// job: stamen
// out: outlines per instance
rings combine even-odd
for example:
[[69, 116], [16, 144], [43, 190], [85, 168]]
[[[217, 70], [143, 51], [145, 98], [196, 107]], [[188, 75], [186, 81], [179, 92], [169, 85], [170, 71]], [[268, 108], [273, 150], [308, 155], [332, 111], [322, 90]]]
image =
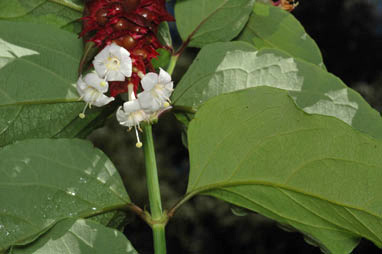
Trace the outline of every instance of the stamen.
[[137, 148], [141, 148], [143, 145], [140, 141], [137, 127], [135, 126], [134, 126], [136, 134], [137, 140], [136, 146]]
[[90, 101], [89, 106], [90, 110], [92, 106], [92, 103], [96, 102], [96, 101], [101, 95], [101, 93], [94, 89], [92, 92]]
[[168, 103], [167, 101], [163, 103], [163, 107], [167, 108], [168, 107], [170, 106], [169, 101]]
[[137, 74], [139, 77], [139, 78], [143, 79], [144, 75], [145, 76], [142, 71], [138, 71]]
[[82, 119], [86, 118], [85, 117], [85, 112], [88, 106], [89, 106], [89, 102], [87, 102], [82, 112], [82, 113], [79, 114], [79, 117]]

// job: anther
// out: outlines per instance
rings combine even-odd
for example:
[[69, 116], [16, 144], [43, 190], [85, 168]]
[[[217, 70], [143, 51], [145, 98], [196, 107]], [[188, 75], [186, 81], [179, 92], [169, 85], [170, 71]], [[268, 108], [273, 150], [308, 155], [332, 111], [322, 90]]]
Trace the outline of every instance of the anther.
[[80, 118], [83, 119], [85, 118], [85, 112], [88, 106], [89, 106], [89, 102], [87, 102], [83, 110], [79, 115]]

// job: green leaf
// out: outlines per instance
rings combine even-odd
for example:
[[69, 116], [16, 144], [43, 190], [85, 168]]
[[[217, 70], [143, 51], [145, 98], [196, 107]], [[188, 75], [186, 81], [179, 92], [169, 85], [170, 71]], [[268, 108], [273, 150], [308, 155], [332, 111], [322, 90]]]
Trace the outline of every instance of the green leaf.
[[203, 48], [175, 89], [172, 99], [176, 109], [186, 108], [195, 110], [203, 103], [209, 99], [220, 94], [228, 93], [247, 88], [261, 86], [268, 86], [288, 90], [290, 95], [294, 98], [296, 104], [307, 113], [331, 116], [340, 119], [354, 128], [378, 138], [382, 138], [382, 121], [379, 113], [373, 109], [358, 93], [348, 87], [339, 79], [316, 65], [307, 62], [300, 59], [295, 59], [283, 51], [272, 49], [262, 49], [257, 51], [249, 44], [242, 42], [228, 42], [208, 45]]
[[[73, 122], [77, 122], [78, 115], [84, 107], [84, 103], [80, 102], [75, 86], [77, 79], [77, 70], [82, 53], [82, 43], [74, 34], [66, 32], [48, 25], [42, 25], [14, 22], [0, 21], [0, 147], [14, 141], [32, 137], [51, 137], [61, 134]], [[93, 110], [81, 124], [85, 125], [96, 118], [102, 110]], [[84, 127], [76, 128], [76, 132], [66, 134], [70, 137], [79, 133]]]
[[250, 14], [255, 0], [193, 0], [191, 1], [184, 0], [176, 2], [175, 11], [176, 22], [181, 38], [185, 41], [190, 40], [189, 46], [196, 47], [201, 47], [211, 43], [223, 41], [229, 41], [238, 35], [245, 25], [248, 20]]
[[[46, 1], [44, 3], [39, 5], [28, 13], [24, 15], [12, 18], [6, 18], [10, 21], [17, 22], [17, 21], [34, 23], [43, 24], [51, 24], [56, 26], [62, 28], [66, 27], [67, 30], [71, 28], [73, 32], [79, 32], [74, 30], [73, 26], [75, 21], [82, 17], [82, 13], [80, 12], [54, 2]], [[7, 2], [12, 2], [11, 0]]]
[[320, 244], [326, 252], [340, 254], [350, 253], [362, 236], [382, 248], [382, 143], [357, 131], [335, 118], [317, 115], [309, 115], [298, 109], [286, 91], [268, 87], [258, 87], [218, 96], [205, 103], [190, 124], [188, 134], [191, 167], [187, 192], [189, 197], [199, 193], [214, 196], [238, 206], [258, 212], [283, 224], [287, 224], [299, 230]]
[[253, 12], [247, 24], [238, 39], [244, 41], [254, 44], [257, 49], [265, 48], [274, 48], [283, 50], [292, 55], [293, 57], [302, 59], [325, 68], [320, 50], [315, 42], [306, 32], [298, 20], [290, 13], [274, 6], [256, 3], [254, 7]]
[[155, 69], [161, 68], [166, 69], [169, 63], [171, 58], [171, 54], [168, 50], [160, 48], [156, 50], [159, 54], [157, 57], [152, 59], [152, 64]]
[[166, 46], [172, 48], [172, 40], [170, 31], [168, 22], [162, 22], [159, 26], [157, 35], [159, 40], [163, 46]]
[[78, 219], [67, 219], [58, 223], [50, 230], [36, 241], [27, 246], [13, 249], [11, 253], [14, 254], [28, 254], [32, 253], [45, 254], [66, 253], [75, 254], [138, 254], [128, 239], [120, 232], [106, 227], [97, 223], [88, 220]]
[[57, 140], [43, 139], [21, 141], [0, 149], [0, 235], [5, 236], [0, 238], [0, 252], [13, 245], [23, 245], [30, 242], [50, 228], [57, 222], [65, 218], [76, 217], [83, 218], [113, 210], [128, 204], [130, 200], [126, 192], [121, 179], [112, 162], [100, 151], [94, 148], [90, 142], [78, 140], [59, 139]]
[[10, 18], [19, 17], [25, 15], [32, 10], [45, 2], [47, 0], [14, 0], [10, 1], [2, 0], [0, 3], [0, 18]]

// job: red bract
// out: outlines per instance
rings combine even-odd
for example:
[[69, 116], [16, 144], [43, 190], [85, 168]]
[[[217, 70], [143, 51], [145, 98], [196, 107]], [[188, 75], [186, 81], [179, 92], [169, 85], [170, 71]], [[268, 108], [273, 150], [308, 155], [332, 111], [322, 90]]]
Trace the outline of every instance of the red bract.
[[94, 42], [100, 50], [113, 42], [127, 49], [131, 55], [134, 70], [132, 76], [123, 82], [111, 82], [109, 87], [111, 96], [115, 96], [128, 91], [128, 84], [134, 84], [134, 88], [135, 92], [139, 89], [140, 77], [148, 71], [153, 71], [151, 63], [152, 58], [156, 58], [158, 54], [156, 50], [163, 47], [156, 36], [159, 24], [164, 21], [174, 21], [174, 18], [166, 11], [165, 0], [90, 0], [85, 2], [85, 8], [83, 20], [83, 29], [80, 35], [87, 42]]

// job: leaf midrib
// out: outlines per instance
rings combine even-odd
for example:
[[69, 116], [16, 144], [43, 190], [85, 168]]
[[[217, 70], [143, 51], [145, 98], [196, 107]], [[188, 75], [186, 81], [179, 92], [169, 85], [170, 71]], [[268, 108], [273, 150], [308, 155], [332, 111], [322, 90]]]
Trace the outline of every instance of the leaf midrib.
[[[248, 23], [248, 28], [253, 34], [267, 43], [276, 49], [282, 50], [285, 51], [276, 45], [271, 42], [267, 39], [256, 32], [256, 30], [252, 27], [250, 23]], [[281, 22], [280, 25], [281, 28], [283, 28], [283, 30], [287, 30], [291, 32], [295, 32], [289, 28], [291, 27], [285, 25], [285, 23]], [[318, 52], [319, 57], [321, 62], [322, 63], [323, 63], [322, 54], [317, 48], [318, 47], [314, 47], [315, 51]], [[294, 56], [292, 57], [304, 60], [308, 62], [317, 65], [321, 63], [313, 63], [312, 61], [310, 61], [306, 60], [300, 57]], [[308, 35], [309, 40], [314, 44], [317, 46], [312, 38]], [[307, 34], [304, 28], [299, 24], [301, 29]], [[253, 10], [252, 16], [253, 15], [257, 16], [256, 15]], [[290, 55], [292, 56], [291, 53]]]
[[[178, 96], [173, 99], [173, 104], [177, 104], [175, 103], [180, 100], [184, 96], [187, 91], [198, 86], [200, 80], [210, 77], [211, 77], [212, 80], [212, 77], [219, 73], [227, 71], [240, 71], [244, 72], [247, 76], [247, 80], [245, 89], [255, 87], [253, 86], [248, 87], [248, 76], [254, 72], [271, 67], [277, 65], [277, 63], [272, 63], [274, 64], [269, 64], [265, 66], [261, 66], [255, 67], [251, 66], [251, 70], [246, 69], [241, 66], [240, 65], [232, 67], [216, 70], [214, 72], [210, 72], [203, 75], [199, 77], [195, 80], [192, 80], [192, 83], [190, 84], [176, 95]], [[234, 50], [230, 50], [226, 52], [232, 52], [236, 51], [239, 52], [243, 54], [247, 52], [240, 49], [236, 49]], [[259, 85], [255, 85], [258, 86], [262, 86], [273, 87], [273, 84], [263, 84]], [[257, 49], [254, 47], [254, 51], [250, 53], [259, 52], [262, 50], [267, 48]], [[291, 91], [302, 92], [291, 89], [288, 89], [280, 88], [279, 89], [287, 91]], [[277, 48], [275, 49], [283, 52], [285, 52]], [[257, 60], [262, 60], [259, 56]], [[296, 59], [296, 57], [290, 56], [295, 59]], [[189, 105], [185, 105], [183, 106], [187, 106]], [[298, 59], [300, 60], [300, 58], [297, 58]], [[313, 65], [315, 64], [310, 63]], [[184, 80], [182, 83], [185, 82]]]
[[27, 101], [22, 101], [13, 103], [1, 104], [0, 103], [0, 108], [3, 107], [19, 106], [26, 105], [35, 105], [46, 104], [50, 104], [69, 103], [84, 103], [78, 99], [80, 98], [74, 98], [72, 99], [63, 99], [49, 100], [45, 100]]
[[[193, 38], [203, 37], [204, 34], [211, 32], [213, 32], [224, 29], [225, 27], [225, 25], [221, 27], [215, 26], [215, 28], [211, 28], [211, 30], [206, 30], [202, 32], [197, 34], [198, 35]], [[240, 5], [235, 6], [237, 5], [227, 6], [229, 7], [222, 6], [218, 6], [220, 7], [219, 11], [225, 9], [230, 9], [239, 8], [237, 7], [242, 8], [242, 4], [238, 4]], [[217, 13], [216, 11], [214, 14]], [[194, 36], [196, 34], [195, 32]], [[224, 5], [226, 4], [225, 2]]]
[[186, 40], [184, 41], [191, 41], [193, 36], [194, 36], [203, 25], [226, 4], [229, 0], [224, 0], [220, 5], [203, 19], [201, 21], [195, 28], [188, 36]]

